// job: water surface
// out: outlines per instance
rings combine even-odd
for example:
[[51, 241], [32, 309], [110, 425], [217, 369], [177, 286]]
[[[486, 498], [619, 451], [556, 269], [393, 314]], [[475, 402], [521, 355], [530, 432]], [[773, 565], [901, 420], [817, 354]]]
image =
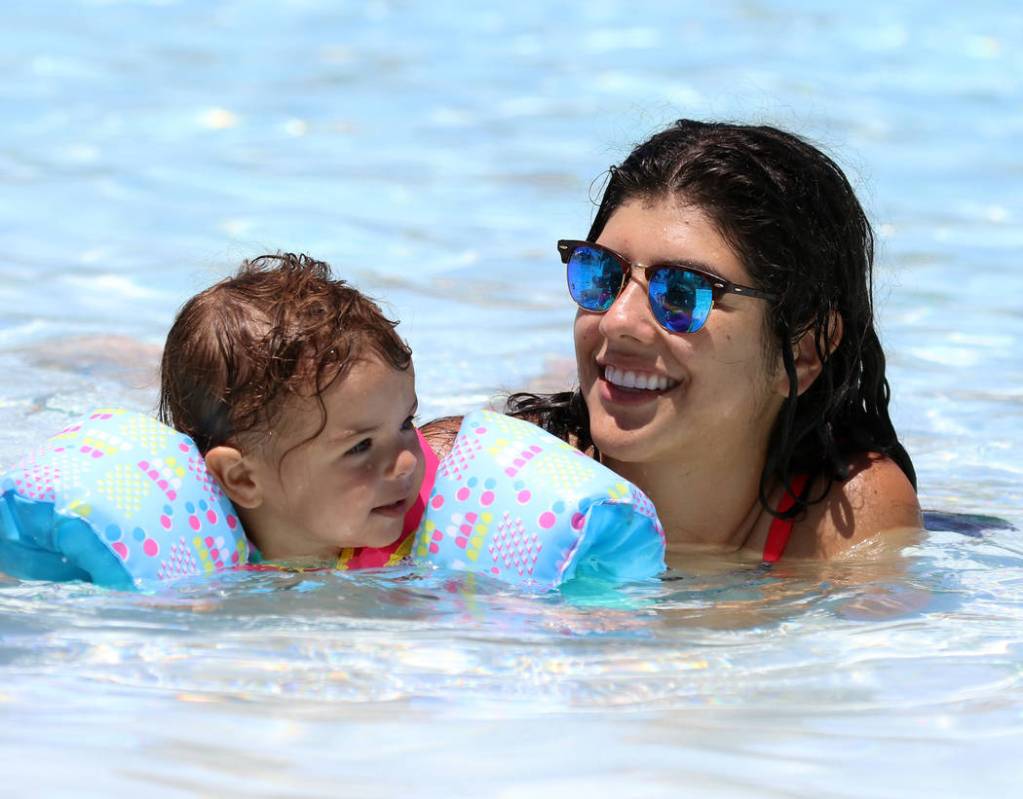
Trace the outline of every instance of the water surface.
[[905, 0], [839, 8], [819, 2], [520, 2], [511, 7], [432, 2], [14, 0], [0, 10], [0, 236], [0, 465], [87, 408], [114, 403], [151, 411], [158, 349], [179, 304], [248, 257], [276, 249], [310, 252], [385, 301], [415, 349], [423, 418], [469, 409], [563, 367], [571, 357], [571, 314], [553, 241], [585, 235], [592, 213], [591, 184], [634, 143], [678, 116], [774, 123], [804, 133], [829, 151], [850, 174], [879, 231], [878, 311], [894, 389], [894, 417], [916, 462], [930, 532], [904, 549], [822, 568], [693, 562], [661, 582], [613, 591], [591, 585], [537, 600], [485, 582], [400, 572], [372, 577], [328, 574], [231, 576], [147, 595], [122, 595], [87, 586], [0, 582], [0, 737], [11, 794], [192, 796], [609, 795], [908, 797], [1011, 795], [1020, 783], [1023, 703], [1023, 482], [1018, 454], [1023, 450], [1023, 279], [1016, 267], [1022, 243], [1023, 15], [1010, 1], [949, 8]]

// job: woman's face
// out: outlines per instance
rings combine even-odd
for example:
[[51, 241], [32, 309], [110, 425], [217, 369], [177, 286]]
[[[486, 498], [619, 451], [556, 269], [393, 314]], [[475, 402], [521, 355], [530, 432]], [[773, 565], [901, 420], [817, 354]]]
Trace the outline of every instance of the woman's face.
[[[574, 332], [580, 387], [589, 410], [590, 428], [594, 443], [607, 456], [619, 462], [683, 464], [694, 461], [708, 465], [717, 458], [725, 465], [744, 455], [762, 459], [771, 427], [788, 389], [780, 356], [765, 362], [764, 321], [767, 306], [764, 300], [727, 294], [714, 307], [702, 330], [688, 334], [672, 334], [659, 325], [651, 313], [643, 270], [635, 267], [623, 291], [604, 315], [578, 310]], [[653, 200], [634, 199], [617, 208], [597, 241], [641, 267], [672, 261], [687, 261], [737, 284], [750, 285], [750, 277], [739, 258], [700, 209], [665, 198]]]

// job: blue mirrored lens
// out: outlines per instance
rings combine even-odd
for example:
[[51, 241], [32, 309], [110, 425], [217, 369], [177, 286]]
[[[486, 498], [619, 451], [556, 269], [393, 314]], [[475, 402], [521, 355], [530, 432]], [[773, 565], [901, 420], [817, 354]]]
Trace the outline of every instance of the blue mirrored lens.
[[650, 304], [655, 317], [659, 323], [669, 331], [677, 333], [689, 333], [698, 331], [705, 323], [713, 304], [713, 293], [710, 283], [700, 275], [680, 269], [663, 268], [655, 271], [650, 280], [649, 289]]
[[605, 252], [587, 247], [578, 247], [572, 252], [567, 265], [567, 274], [569, 290], [573, 300], [586, 311], [605, 312], [611, 307], [621, 288], [623, 277], [622, 268], [614, 258]]

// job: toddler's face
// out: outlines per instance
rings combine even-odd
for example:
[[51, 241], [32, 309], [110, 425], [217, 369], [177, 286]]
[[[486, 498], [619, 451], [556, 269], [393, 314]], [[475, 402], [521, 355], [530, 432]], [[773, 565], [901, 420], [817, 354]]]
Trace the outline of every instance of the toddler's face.
[[405, 514], [415, 502], [424, 477], [424, 460], [413, 420], [417, 407], [413, 367], [401, 372], [372, 355], [360, 361], [321, 395], [327, 412], [325, 428], [314, 438], [306, 440], [317, 431], [321, 418], [315, 398], [295, 398], [284, 408], [282, 425], [265, 449], [267, 456], [254, 459], [264, 488], [263, 502], [259, 509], [264, 555], [269, 558], [336, 557], [342, 548], [363, 546], [382, 547], [394, 542], [401, 534]]

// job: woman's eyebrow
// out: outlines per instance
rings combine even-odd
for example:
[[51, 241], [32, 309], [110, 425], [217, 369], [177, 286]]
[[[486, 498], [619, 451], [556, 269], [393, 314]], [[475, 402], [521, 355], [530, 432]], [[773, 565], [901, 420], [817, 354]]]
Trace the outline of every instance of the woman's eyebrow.
[[671, 258], [652, 261], [648, 263], [643, 263], [630, 258], [618, 250], [601, 245], [614, 254], [631, 267], [645, 270], [653, 268], [666, 267], [673, 267], [693, 270], [704, 273], [727, 283], [734, 282], [722, 274], [720, 269], [711, 264], [690, 258]]
[[714, 266], [703, 262], [691, 259], [666, 259], [668, 260], [658, 261], [651, 264], [645, 268], [672, 267], [694, 270], [708, 275], [727, 283], [732, 283], [732, 281], [721, 274], [720, 270]]

